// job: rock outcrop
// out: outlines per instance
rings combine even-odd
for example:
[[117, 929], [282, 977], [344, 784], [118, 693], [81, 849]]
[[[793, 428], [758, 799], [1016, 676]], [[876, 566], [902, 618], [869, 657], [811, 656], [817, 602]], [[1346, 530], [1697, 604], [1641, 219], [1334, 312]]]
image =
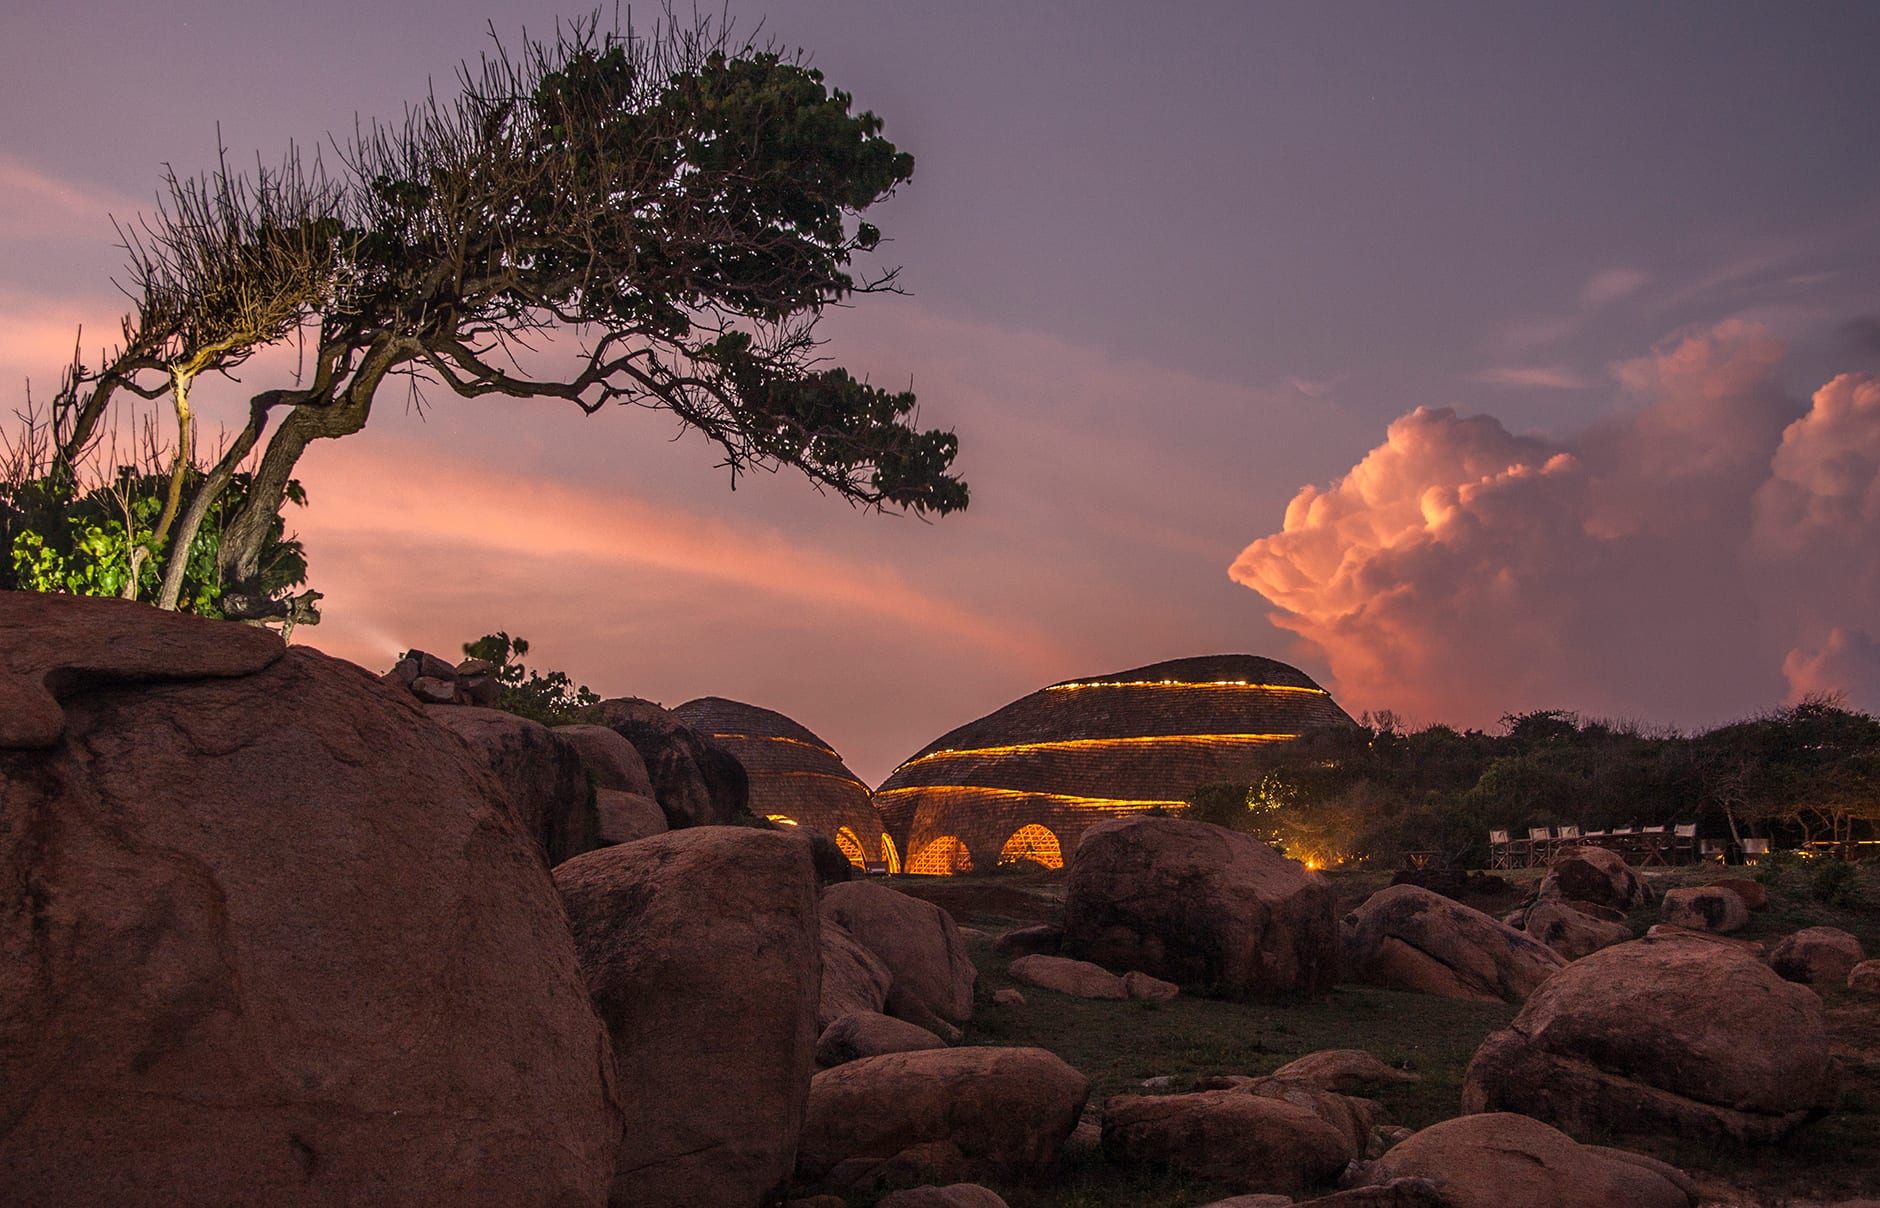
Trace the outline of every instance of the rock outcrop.
[[1579, 846], [1566, 849], [1554, 858], [1539, 888], [1540, 897], [1558, 896], [1599, 905], [1626, 912], [1649, 903], [1653, 896], [1649, 886], [1618, 852], [1594, 846]]
[[1667, 890], [1660, 901], [1660, 916], [1664, 923], [1688, 929], [1726, 934], [1740, 930], [1749, 924], [1750, 910], [1743, 897], [1730, 889], [1717, 887], [1687, 887]]
[[791, 1174], [813, 1065], [820, 973], [814, 877], [807, 844], [798, 837], [751, 828], [709, 827], [678, 831], [577, 856], [555, 870], [589, 992], [611, 1038], [628, 1116], [609, 1201], [618, 1208], [657, 1204], [671, 1208], [754, 1208]]
[[723, 825], [748, 814], [749, 782], [744, 768], [730, 753], [681, 721], [675, 714], [640, 698], [617, 698], [586, 707], [579, 714], [584, 723], [607, 726], [628, 740], [639, 753], [652, 785], [654, 795], [673, 830], [704, 825]]
[[1824, 1015], [1818, 995], [1784, 982], [1752, 955], [1729, 941], [1669, 934], [1605, 949], [1571, 964], [1536, 991], [1507, 1030], [1491, 1034], [1477, 1050], [1464, 1077], [1464, 1111], [1520, 1111], [1580, 1135], [1680, 1134], [1758, 1142], [1779, 1138], [1833, 1102], [1834, 1086]]
[[891, 1053], [943, 1048], [947, 1043], [932, 1032], [911, 1023], [873, 1012], [858, 1011], [840, 1017], [828, 1025], [818, 1038], [815, 1053], [817, 1067], [826, 1068], [864, 1058]]
[[821, 981], [817, 1016], [819, 1028], [826, 1028], [840, 1018], [851, 1013], [883, 1013], [893, 978], [889, 969], [880, 959], [854, 939], [844, 926], [823, 915], [819, 922], [821, 961]]
[[1115, 969], [1138, 970], [1178, 984], [1204, 984], [1233, 993], [1320, 992], [1330, 989], [1337, 977], [1337, 935], [1332, 892], [1326, 880], [1251, 837], [1208, 824], [1172, 818], [1132, 817], [1103, 822], [1087, 830], [1073, 857], [1067, 879], [1062, 953]]
[[557, 740], [548, 726], [495, 708], [455, 705], [426, 705], [427, 717], [462, 738], [496, 777], [524, 829], [535, 837], [550, 868], [575, 855], [604, 845], [599, 817], [584, 765], [575, 750]]
[[1469, 1001], [1524, 1001], [1567, 963], [1555, 950], [1483, 913], [1407, 883], [1379, 891], [1346, 917], [1343, 924], [1344, 972], [1347, 979], [1390, 988]]
[[1328, 1184], [1359, 1154], [1344, 1135], [1311, 1109], [1287, 1101], [1231, 1089], [1159, 1096], [1118, 1095], [1104, 1102], [1101, 1146], [1107, 1159], [1120, 1164], [1166, 1165], [1194, 1177], [1219, 1181], [1237, 1190], [1291, 1194], [1315, 1185]]
[[973, 988], [977, 975], [952, 917], [942, 908], [879, 884], [863, 881], [832, 885], [822, 892], [820, 907], [823, 917], [841, 926], [888, 969], [891, 979], [885, 1002], [885, 1012], [954, 1040], [958, 1026], [971, 1019]]
[[865, 1185], [883, 1169], [910, 1169], [946, 1164], [958, 1170], [1021, 1178], [1038, 1177], [1055, 1169], [1060, 1148], [1078, 1121], [1088, 1092], [1087, 1078], [1042, 1049], [972, 1047], [898, 1053], [862, 1059], [819, 1072], [812, 1081], [798, 1161], [798, 1176], [804, 1183], [840, 1187]]
[[416, 701], [361, 669], [251, 627], [171, 614], [119, 601], [0, 592], [0, 870], [20, 892], [0, 895], [0, 1195], [10, 1206], [341, 1203], [600, 1204], [623, 1125], [605, 1033], [590, 1006], [549, 876], [494, 780], [457, 738], [427, 720]]
[[1538, 898], [1521, 913], [1520, 926], [1524, 933], [1571, 960], [1634, 938], [1630, 928], [1621, 922], [1601, 917], [1601, 908], [1559, 897]]
[[1769, 954], [1769, 966], [1787, 981], [1816, 986], [1840, 986], [1845, 984], [1852, 969], [1866, 958], [1858, 937], [1842, 929], [1820, 926], [1803, 929], [1782, 940]]
[[1451, 1208], [1688, 1208], [1698, 1200], [1694, 1183], [1680, 1171], [1660, 1161], [1623, 1150], [1580, 1143], [1544, 1123], [1519, 1114], [1493, 1113], [1460, 1116], [1426, 1128], [1399, 1143], [1370, 1166], [1369, 1182], [1382, 1183], [1408, 1178], [1428, 1180]]

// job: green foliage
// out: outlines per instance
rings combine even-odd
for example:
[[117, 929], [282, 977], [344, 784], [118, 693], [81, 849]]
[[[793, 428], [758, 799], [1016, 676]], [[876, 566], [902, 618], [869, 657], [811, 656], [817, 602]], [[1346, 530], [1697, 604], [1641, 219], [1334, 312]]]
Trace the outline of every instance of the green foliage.
[[[1880, 721], [1828, 701], [1811, 701], [1696, 737], [1646, 732], [1636, 726], [1584, 721], [1555, 709], [1508, 716], [1501, 736], [1436, 726], [1405, 734], [1387, 714], [1366, 725], [1321, 728], [1262, 752], [1257, 783], [1204, 786], [1186, 815], [1259, 835], [1299, 858], [1331, 864], [1369, 859], [1393, 865], [1404, 850], [1434, 851], [1463, 866], [1486, 863], [1488, 830], [1574, 824], [1586, 829], [1699, 822], [1708, 834], [1755, 833], [1783, 846], [1846, 844], [1871, 833], [1880, 819]], [[1769, 878], [1784, 876], [1780, 862], [1765, 865]]]
[[520, 662], [530, 647], [525, 639], [498, 632], [463, 645], [465, 656], [487, 661], [495, 667], [492, 676], [499, 685], [494, 706], [546, 725], [562, 725], [578, 721], [580, 709], [599, 702], [600, 697], [584, 685], [576, 686], [567, 674], [556, 669], [541, 674]]
[[1836, 858], [1817, 858], [1810, 877], [1810, 894], [1816, 900], [1832, 906], [1851, 908], [1857, 905], [1859, 897], [1859, 877], [1855, 864]]
[[[67, 475], [49, 474], [17, 483], [0, 483], [0, 536], [9, 548], [9, 561], [0, 567], [0, 590], [19, 590], [93, 596], [125, 596], [135, 549], [161, 555], [150, 534], [162, 509], [169, 476], [122, 464], [107, 484], [88, 490], [77, 489]], [[229, 489], [210, 510], [188, 556], [177, 610], [210, 617], [221, 617], [217, 554], [225, 520], [244, 501], [252, 476], [235, 474]], [[260, 581], [267, 592], [280, 591], [306, 583], [307, 565], [300, 541], [286, 534], [284, 517], [277, 514], [262, 551]], [[154, 596], [163, 562], [155, 556], [139, 559], [137, 596]], [[288, 481], [285, 499], [303, 507], [307, 497], [297, 480]]]

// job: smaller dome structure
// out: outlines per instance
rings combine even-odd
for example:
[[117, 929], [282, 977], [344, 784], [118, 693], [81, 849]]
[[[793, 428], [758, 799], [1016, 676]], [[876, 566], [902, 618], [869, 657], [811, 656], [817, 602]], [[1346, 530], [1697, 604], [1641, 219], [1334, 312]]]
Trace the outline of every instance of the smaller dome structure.
[[720, 697], [703, 697], [678, 705], [672, 712], [736, 757], [749, 774], [749, 812], [785, 826], [808, 828], [830, 837], [855, 866], [901, 872], [899, 851], [880, 820], [867, 785], [844, 764], [839, 754], [815, 733], [779, 712]]
[[1296, 667], [1258, 656], [1229, 654], [1176, 660], [1052, 684], [938, 738], [893, 770], [874, 797], [889, 832], [902, 841], [909, 873], [946, 874], [1022, 860], [1057, 868], [1073, 850], [1084, 831], [1099, 820], [1139, 811], [1182, 808], [1191, 792], [1205, 783], [1257, 777], [1262, 750], [1317, 726], [1354, 724], [1325, 689]]

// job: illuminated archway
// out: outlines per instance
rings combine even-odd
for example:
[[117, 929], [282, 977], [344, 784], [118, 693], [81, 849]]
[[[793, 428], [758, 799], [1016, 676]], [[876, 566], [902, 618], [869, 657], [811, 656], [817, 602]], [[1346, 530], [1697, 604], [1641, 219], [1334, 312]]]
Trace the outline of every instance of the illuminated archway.
[[888, 873], [897, 874], [901, 872], [901, 863], [897, 847], [889, 834], [884, 831], [881, 835], [881, 847], [883, 862]]
[[933, 840], [916, 852], [908, 866], [909, 873], [927, 875], [950, 875], [972, 871], [973, 866], [970, 851], [958, 837], [949, 835]]
[[1027, 861], [1052, 869], [1063, 868], [1063, 859], [1058, 838], [1050, 829], [1038, 824], [1028, 824], [1017, 831], [1005, 842], [998, 862], [1005, 864]]
[[782, 826], [791, 827], [796, 827], [800, 824], [794, 819], [782, 814], [767, 814], [767, 820]]
[[837, 829], [834, 837], [838, 847], [851, 864], [857, 867], [866, 867], [866, 858], [859, 838], [851, 828], [844, 826]]

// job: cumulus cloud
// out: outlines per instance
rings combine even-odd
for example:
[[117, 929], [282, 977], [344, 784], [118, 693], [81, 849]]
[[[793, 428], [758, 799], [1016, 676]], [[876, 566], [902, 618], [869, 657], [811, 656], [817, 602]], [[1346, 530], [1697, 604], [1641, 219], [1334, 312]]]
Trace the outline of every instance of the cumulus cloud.
[[1419, 718], [1482, 725], [1507, 712], [1563, 706], [1598, 715], [1705, 724], [1765, 707], [1786, 692], [1841, 690], [1868, 707], [1880, 703], [1880, 669], [1869, 621], [1880, 602], [1880, 574], [1860, 552], [1880, 548], [1880, 384], [1869, 378], [1838, 378], [1806, 405], [1781, 388], [1784, 347], [1759, 327], [1734, 322], [1665, 343], [1648, 356], [1614, 367], [1630, 406], [1591, 430], [1560, 439], [1512, 434], [1495, 418], [1421, 408], [1391, 424], [1385, 440], [1339, 481], [1301, 489], [1287, 510], [1282, 529], [1245, 547], [1229, 574], [1274, 604], [1273, 622], [1300, 635], [1329, 661], [1337, 688], [1352, 708], [1389, 707]]

